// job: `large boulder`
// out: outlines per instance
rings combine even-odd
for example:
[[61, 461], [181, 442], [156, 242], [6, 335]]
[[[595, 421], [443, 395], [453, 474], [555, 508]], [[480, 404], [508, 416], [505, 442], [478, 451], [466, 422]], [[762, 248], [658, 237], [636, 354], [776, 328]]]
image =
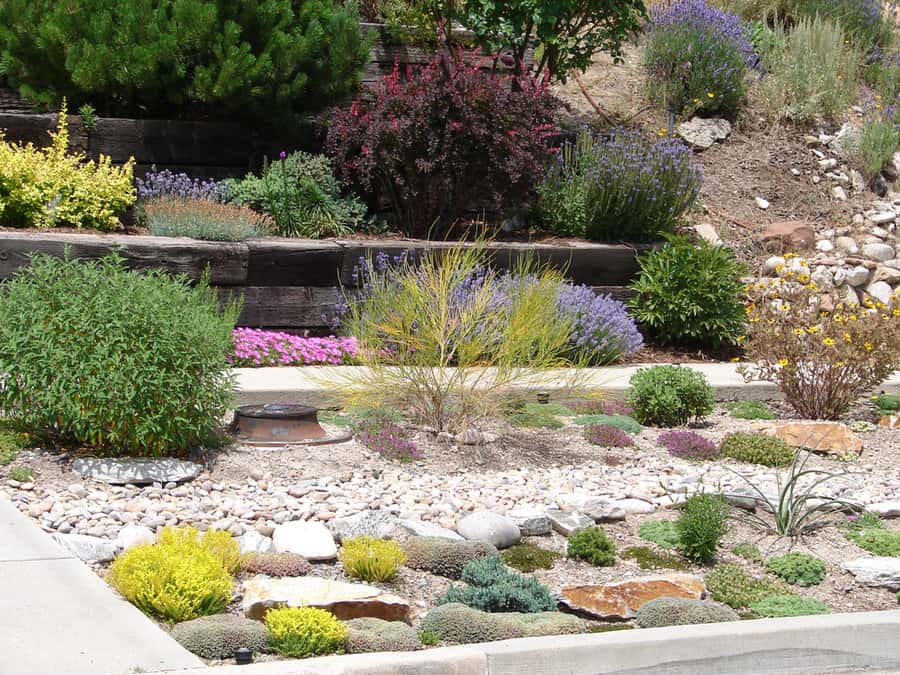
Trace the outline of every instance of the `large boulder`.
[[560, 602], [563, 607], [578, 614], [601, 620], [626, 620], [634, 618], [638, 610], [646, 603], [657, 598], [666, 597], [701, 599], [706, 591], [703, 579], [696, 575], [680, 573], [671, 573], [666, 575], [644, 577], [607, 584], [564, 587], [560, 593]]
[[232, 659], [235, 650], [245, 648], [255, 653], [265, 652], [267, 645], [268, 632], [264, 624], [259, 621], [227, 614], [211, 615], [176, 624], [171, 631], [172, 637], [187, 650], [203, 658], [210, 659]]
[[453, 541], [432, 537], [410, 537], [403, 545], [407, 558], [407, 566], [413, 569], [423, 570], [434, 574], [452, 579], [460, 579], [465, 565], [470, 561], [486, 557], [496, 556], [498, 552], [497, 548], [488, 542], [478, 541]]
[[457, 530], [466, 540], [485, 541], [500, 549], [507, 548], [521, 541], [521, 533], [518, 527], [510, 518], [490, 511], [478, 511], [464, 517], [457, 525]]
[[863, 441], [844, 424], [839, 422], [817, 421], [792, 421], [788, 422], [760, 423], [754, 426], [760, 431], [775, 436], [790, 445], [797, 448], [804, 448], [820, 453], [842, 455], [849, 453], [859, 454], [863, 448]]
[[576, 617], [556, 612], [520, 613], [489, 613], [474, 609], [459, 603], [447, 603], [434, 608], [421, 620], [420, 629], [437, 635], [441, 640], [451, 643], [464, 644], [485, 642], [525, 637], [580, 633], [586, 631], [585, 623]]
[[760, 242], [765, 249], [773, 252], [784, 253], [809, 249], [815, 244], [816, 238], [815, 229], [808, 223], [804, 221], [779, 221], [766, 226], [758, 237]]
[[333, 519], [329, 524], [330, 529], [337, 542], [358, 536], [369, 536], [381, 539], [392, 538], [398, 529], [399, 521], [394, 515], [384, 510], [365, 510], [351, 516]]
[[871, 558], [862, 558], [842, 563], [842, 568], [854, 576], [859, 583], [867, 586], [884, 587], [893, 590], [900, 590], [900, 557], [873, 557]]
[[275, 551], [280, 553], [285, 552], [296, 553], [311, 561], [327, 561], [335, 559], [337, 555], [337, 546], [331, 533], [325, 525], [319, 522], [311, 521], [293, 521], [276, 526], [272, 538]]
[[411, 651], [419, 649], [421, 645], [417, 632], [406, 623], [399, 621], [390, 621], [369, 617], [348, 620], [346, 623], [349, 630], [347, 649], [349, 653], [387, 652], [396, 651]]
[[52, 534], [52, 538], [82, 561], [91, 563], [111, 561], [116, 555], [118, 548], [115, 541], [94, 536], [78, 534], [58, 534]]
[[277, 607], [315, 607], [327, 610], [342, 620], [364, 617], [372, 617], [390, 621], [405, 621], [409, 616], [410, 604], [400, 597], [365, 584], [349, 583], [315, 577], [295, 577], [273, 578], [258, 574], [242, 583], [242, 607], [246, 616], [253, 619], [262, 619], [269, 609]]
[[182, 482], [194, 479], [201, 473], [203, 467], [193, 462], [171, 458], [78, 458], [73, 461], [72, 469], [84, 478], [90, 478], [111, 484], [129, 484], [140, 485], [156, 483]]
[[732, 608], [718, 603], [689, 598], [681, 598], [661, 597], [645, 603], [638, 609], [635, 618], [635, 624], [642, 628], [662, 627], [676, 625], [681, 625], [737, 621], [741, 618]]

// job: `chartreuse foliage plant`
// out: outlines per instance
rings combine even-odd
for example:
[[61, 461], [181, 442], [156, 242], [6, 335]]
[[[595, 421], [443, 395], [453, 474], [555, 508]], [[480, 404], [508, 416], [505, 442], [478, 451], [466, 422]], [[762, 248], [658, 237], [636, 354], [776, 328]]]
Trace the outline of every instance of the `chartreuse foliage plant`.
[[628, 303], [637, 322], [659, 342], [667, 344], [690, 344], [714, 347], [736, 344], [744, 334], [746, 321], [744, 307], [740, 296], [745, 290], [740, 278], [746, 271], [730, 249], [724, 246], [714, 246], [704, 240], [695, 244], [680, 236], [669, 236], [663, 248], [646, 253], [638, 259], [640, 270], [637, 279], [632, 286], [634, 294]]
[[749, 285], [746, 289], [751, 301], [747, 308], [748, 327], [747, 360], [753, 364], [741, 368], [746, 379], [772, 382], [778, 386], [788, 403], [801, 417], [809, 419], [839, 419], [852, 403], [885, 380], [900, 364], [900, 309], [872, 299], [866, 299], [860, 307], [839, 303], [831, 307], [823, 304], [823, 293], [811, 279], [809, 265], [804, 260], [793, 258], [777, 271], [778, 277]]
[[399, 568], [406, 563], [407, 557], [402, 547], [394, 541], [380, 539], [369, 536], [358, 536], [343, 541], [339, 557], [346, 573], [351, 577], [371, 582], [383, 582], [392, 579], [396, 574]]
[[[102, 155], [96, 160], [87, 160], [82, 153], [70, 152], [66, 104], [64, 100], [60, 108], [57, 130], [51, 133], [51, 145], [42, 148], [4, 141], [0, 131], [0, 226], [50, 228], [59, 226], [110, 231], [120, 226], [119, 215], [136, 200], [133, 182], [133, 158], [120, 167], [112, 166], [110, 158]], [[2, 28], [0, 28], [0, 45], [2, 45]]]
[[[366, 367], [347, 376], [346, 403], [411, 410], [419, 420], [438, 430], [459, 429], [474, 420], [495, 412], [513, 385], [548, 370], [580, 364], [579, 356], [572, 356], [569, 343], [575, 320], [559, 311], [560, 272], [523, 263], [514, 275], [506, 276], [486, 267], [486, 248], [480, 244], [427, 251], [417, 260], [405, 259], [383, 273], [371, 265], [365, 294], [348, 298], [349, 308], [343, 320], [343, 331], [356, 337], [358, 362]], [[568, 368], [561, 384], [574, 387], [579, 369]]]
[[157, 270], [139, 273], [127, 269], [122, 258], [112, 254], [97, 261], [82, 261], [39, 255], [0, 286], [0, 372], [5, 373], [0, 393], [0, 407], [18, 429], [60, 444], [86, 446], [97, 452], [113, 455], [161, 456], [180, 454], [217, 438], [222, 418], [232, 398], [233, 376], [229, 374], [227, 359], [239, 306], [230, 303], [223, 308], [204, 277], [195, 286], [184, 276], [173, 277]]
[[194, 116], [228, 118], [239, 116], [264, 121], [285, 120], [303, 112], [317, 111], [354, 93], [371, 45], [360, 29], [356, 4], [325, 0], [243, 0], [239, 2], [214, 2], [210, 0], [82, 0], [69, 4], [48, 0], [7, 0], [0, 5], [0, 58], [6, 78], [27, 98], [54, 106], [66, 95], [76, 106], [89, 101], [102, 114], [177, 117]]
[[[168, 528], [162, 531], [157, 543], [133, 547], [117, 558], [111, 565], [108, 581], [124, 597], [146, 613], [166, 621], [178, 622], [221, 612], [231, 599], [233, 579], [229, 570], [236, 568], [239, 557], [237, 545], [228, 533], [208, 532], [201, 537], [193, 528], [178, 529]], [[230, 545], [224, 541], [226, 536], [231, 541]]]
[[759, 577], [753, 576], [744, 568], [739, 565], [729, 563], [716, 565], [705, 577], [707, 589], [714, 600], [721, 602], [735, 609], [746, 609], [755, 603], [762, 601], [769, 596], [777, 594], [782, 595], [792, 593], [790, 587], [780, 580], [765, 576]]
[[680, 538], [678, 529], [675, 521], [671, 520], [646, 521], [639, 528], [639, 536], [646, 541], [653, 543], [665, 549], [677, 549], [680, 545]]
[[829, 607], [822, 602], [814, 598], [800, 596], [793, 594], [773, 594], [751, 604], [749, 608], [757, 615], [770, 618], [829, 614]]
[[721, 445], [721, 455], [745, 462], [774, 467], [779, 466], [788, 466], [793, 460], [797, 451], [781, 439], [761, 432], [734, 432], [726, 436]]
[[264, 622], [269, 631], [269, 647], [274, 651], [284, 656], [298, 658], [344, 652], [349, 634], [349, 628], [332, 614], [322, 609], [310, 607], [284, 607], [269, 610], [265, 615]]
[[701, 373], [682, 366], [663, 365], [640, 369], [630, 378], [629, 402], [633, 408], [635, 418], [643, 425], [668, 427], [683, 425], [694, 419], [700, 419], [713, 411], [714, 393], [705, 376]]

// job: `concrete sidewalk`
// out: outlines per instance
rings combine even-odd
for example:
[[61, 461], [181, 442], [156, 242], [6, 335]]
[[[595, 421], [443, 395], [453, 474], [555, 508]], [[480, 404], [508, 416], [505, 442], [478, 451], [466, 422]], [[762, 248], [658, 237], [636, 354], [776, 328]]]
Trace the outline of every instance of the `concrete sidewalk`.
[[[348, 366], [309, 366], [304, 367], [254, 368], [236, 369], [238, 388], [238, 405], [273, 403], [283, 401], [298, 401], [321, 407], [337, 402], [335, 388], [346, 382], [353, 370], [360, 367]], [[722, 363], [687, 364], [707, 377], [719, 400], [763, 400], [781, 398], [776, 385], [764, 382], [746, 383], [737, 370], [738, 364]], [[639, 369], [653, 364], [584, 369], [581, 386], [608, 392], [612, 395], [622, 395], [629, 387], [629, 379]], [[549, 372], [542, 376], [541, 381], [533, 383], [526, 388], [535, 390], [558, 391], [565, 374]], [[900, 393], [900, 373], [895, 373], [878, 389], [893, 393]]]
[[89, 568], [58, 545], [34, 523], [18, 511], [12, 503], [0, 500], [0, 675], [122, 675], [141, 672], [159, 672], [204, 667], [202, 661], [181, 647], [164, 631], [132, 605], [121, 598]]

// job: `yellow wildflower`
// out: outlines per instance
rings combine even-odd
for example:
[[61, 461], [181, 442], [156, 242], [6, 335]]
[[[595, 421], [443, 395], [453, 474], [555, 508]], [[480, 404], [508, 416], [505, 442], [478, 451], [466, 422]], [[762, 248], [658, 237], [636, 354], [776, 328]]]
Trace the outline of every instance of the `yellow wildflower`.
[[846, 362], [842, 361], [837, 361], [834, 365], [839, 368], [844, 366]]
[[802, 328], [798, 328], [800, 327], [796, 328], [792, 331], [797, 335], [803, 335], [805, 332], [806, 331]]
[[814, 334], [818, 332], [819, 332], [820, 328], [819, 326], [811, 326], [806, 328], [806, 332], [810, 334]]
[[851, 321], [855, 321], [857, 320], [857, 316], [854, 314], [852, 314], [847, 318]]
[[785, 359], [783, 358], [778, 360], [778, 365], [783, 367], [787, 366], [789, 362], [788, 359]]
[[714, 98], [715, 96], [716, 95], [712, 92], [708, 92], [707, 95], [710, 99]]
[[872, 343], [868, 341], [866, 341], [863, 345], [866, 351], [872, 351], [873, 347]]
[[843, 338], [844, 336], [844, 341], [849, 344], [853, 343], [852, 342], [852, 338], [850, 334], [846, 332], [845, 332]]
[[836, 341], [832, 338], [828, 337], [829, 338], [824, 338], [822, 341], [825, 346], [834, 346]]
[[783, 256], [786, 259], [796, 258], [796, 254], [792, 253], [788, 253]]

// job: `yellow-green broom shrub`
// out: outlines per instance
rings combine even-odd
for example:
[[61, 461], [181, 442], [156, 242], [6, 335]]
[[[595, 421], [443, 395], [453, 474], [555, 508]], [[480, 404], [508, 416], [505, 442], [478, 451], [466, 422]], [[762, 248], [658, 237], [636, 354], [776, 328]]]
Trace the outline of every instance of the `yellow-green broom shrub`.
[[318, 608], [304, 607], [302, 608], [278, 608], [269, 610], [265, 615], [264, 622], [269, 631], [269, 645], [271, 649], [285, 656], [299, 658], [310, 656], [344, 652], [349, 634], [348, 627], [329, 612]]
[[369, 536], [358, 536], [343, 542], [339, 557], [346, 573], [351, 577], [371, 582], [376, 581], [388, 581], [395, 576], [400, 566], [406, 563], [407, 558], [402, 546], [392, 541], [379, 539]]

